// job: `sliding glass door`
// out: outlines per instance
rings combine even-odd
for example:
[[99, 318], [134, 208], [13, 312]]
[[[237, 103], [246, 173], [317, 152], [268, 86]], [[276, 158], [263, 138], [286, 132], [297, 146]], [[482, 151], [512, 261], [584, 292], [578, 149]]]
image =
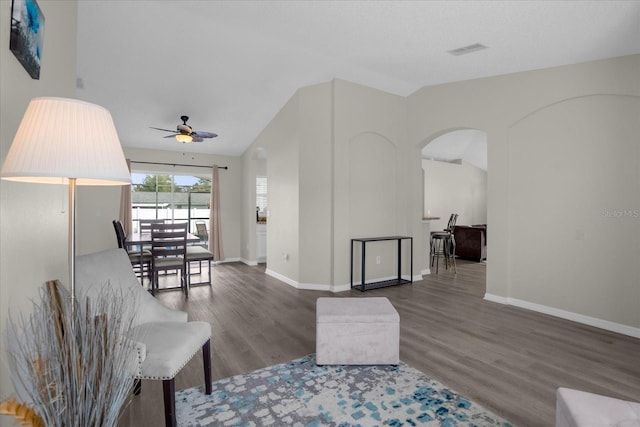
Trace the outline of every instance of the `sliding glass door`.
[[189, 222], [189, 231], [200, 236], [203, 243], [207, 241], [208, 228], [210, 213], [210, 202], [211, 182], [208, 178], [184, 175], [139, 173], [135, 171], [132, 175], [132, 210], [133, 232], [139, 231], [139, 221], [160, 219], [169, 222]]

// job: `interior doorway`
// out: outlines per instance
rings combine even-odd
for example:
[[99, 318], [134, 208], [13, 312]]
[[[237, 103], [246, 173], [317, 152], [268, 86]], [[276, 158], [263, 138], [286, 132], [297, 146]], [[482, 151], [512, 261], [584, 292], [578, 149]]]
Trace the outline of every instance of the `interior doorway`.
[[255, 204], [256, 208], [255, 219], [255, 253], [256, 262], [260, 264], [267, 262], [267, 225], [269, 213], [268, 208], [268, 193], [267, 162], [266, 150], [262, 148], [257, 148], [254, 154], [255, 188]]
[[[487, 133], [476, 129], [455, 129], [441, 133], [425, 142], [421, 150], [423, 201], [423, 231], [425, 235], [426, 257], [429, 257], [429, 240], [431, 231], [442, 231], [446, 229], [450, 214], [458, 213], [456, 237], [456, 259], [459, 263], [466, 264], [476, 272], [484, 271], [483, 287], [486, 288], [487, 236], [487, 176], [488, 172]], [[454, 274], [452, 270], [440, 268], [437, 274]], [[468, 263], [478, 263], [483, 264], [477, 266]], [[429, 272], [434, 275], [435, 267]], [[482, 296], [486, 289], [481, 289]]]

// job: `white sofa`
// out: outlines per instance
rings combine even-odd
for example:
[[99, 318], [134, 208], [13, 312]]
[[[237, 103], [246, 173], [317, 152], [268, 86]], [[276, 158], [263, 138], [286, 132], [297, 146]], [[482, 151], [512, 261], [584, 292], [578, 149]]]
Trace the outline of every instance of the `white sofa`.
[[572, 389], [564, 388], [558, 388], [556, 394], [556, 427], [640, 427], [640, 403], [631, 402]]

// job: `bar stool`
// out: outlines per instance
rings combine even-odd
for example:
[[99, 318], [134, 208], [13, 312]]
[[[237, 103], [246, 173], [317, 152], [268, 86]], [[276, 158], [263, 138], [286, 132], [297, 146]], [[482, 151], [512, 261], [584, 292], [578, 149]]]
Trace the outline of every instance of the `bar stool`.
[[439, 270], [439, 257], [441, 253], [444, 257], [445, 267], [448, 270], [450, 262], [453, 266], [454, 274], [457, 274], [457, 270], [455, 260], [455, 245], [454, 230], [458, 215], [454, 213], [450, 215], [447, 228], [441, 232], [432, 232], [430, 238], [430, 247], [431, 266], [432, 268], [435, 261], [436, 268], [436, 275]]

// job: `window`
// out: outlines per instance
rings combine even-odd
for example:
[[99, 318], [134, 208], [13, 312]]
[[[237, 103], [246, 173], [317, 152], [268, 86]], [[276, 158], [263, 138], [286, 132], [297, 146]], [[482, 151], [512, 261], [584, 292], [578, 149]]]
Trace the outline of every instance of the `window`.
[[189, 232], [196, 232], [195, 222], [204, 220], [208, 222], [210, 214], [210, 202], [211, 182], [208, 178], [184, 175], [158, 174], [152, 174], [133, 172], [132, 177], [132, 215], [134, 232], [138, 232], [140, 220], [157, 219], [168, 221], [189, 221]]

